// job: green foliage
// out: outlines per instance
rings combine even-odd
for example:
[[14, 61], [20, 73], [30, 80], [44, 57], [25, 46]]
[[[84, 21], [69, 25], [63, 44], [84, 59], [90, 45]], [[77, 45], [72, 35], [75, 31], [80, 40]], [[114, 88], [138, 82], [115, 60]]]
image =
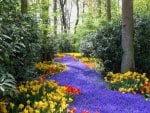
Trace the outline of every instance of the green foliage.
[[58, 52], [72, 52], [73, 48], [72, 40], [68, 34], [64, 33], [60, 34], [59, 34], [55, 40], [55, 50]]
[[0, 71], [0, 97], [3, 97], [8, 95], [13, 96], [15, 92], [17, 92], [16, 88], [16, 84], [15, 79], [11, 74], [7, 73], [4, 73], [1, 69]]
[[140, 17], [136, 17], [135, 32], [135, 57], [136, 67], [139, 72], [146, 72], [150, 73], [150, 64], [149, 66], [150, 62], [150, 21], [149, 16], [143, 16], [142, 18]]
[[103, 23], [103, 26], [100, 27], [98, 33], [94, 35], [89, 35], [86, 39], [82, 41], [81, 46], [81, 52], [83, 52], [85, 56], [90, 55], [94, 55], [94, 56], [99, 58], [102, 59], [104, 66], [106, 70], [107, 71], [108, 71], [112, 70], [116, 72], [119, 71], [121, 62], [121, 36], [120, 31], [121, 33], [121, 28], [120, 21], [115, 21], [117, 22], [107, 23]]
[[38, 48], [40, 47], [38, 43], [38, 36], [39, 32], [37, 28], [37, 25], [35, 21], [32, 16], [28, 15], [23, 15], [19, 12], [21, 11], [17, 11], [18, 7], [18, 2], [10, 0], [6, 1], [1, 1], [0, 4], [4, 7], [0, 7], [1, 14], [0, 23], [0, 44], [1, 42], [0, 49], [0, 53], [1, 55], [0, 60], [1, 62], [0, 67], [4, 67], [2, 68], [7, 74], [7, 72], [11, 74], [18, 80], [22, 80], [27, 78], [30, 77], [32, 78], [33, 77], [29, 75], [32, 75], [34, 68], [32, 68], [33, 63], [38, 59], [37, 54]]
[[[106, 71], [120, 72], [120, 68], [122, 55], [121, 42], [121, 23], [119, 20], [115, 20], [110, 23], [106, 23], [102, 25], [99, 29], [97, 34], [95, 35], [90, 35], [81, 42], [81, 52], [83, 52], [85, 56], [93, 55], [103, 60], [104, 66]], [[134, 42], [135, 53], [136, 71], [139, 72], [145, 72], [150, 73], [150, 66], [149, 68], [150, 60], [150, 56], [149, 58], [150, 50], [150, 44], [149, 46], [150, 41], [149, 36], [150, 38], [150, 25], [149, 16], [143, 16], [141, 17], [135, 16], [135, 27], [134, 37], [135, 35]]]
[[90, 34], [88, 35], [87, 35], [85, 39], [81, 41], [80, 46], [80, 50], [83, 54], [83, 56], [87, 56], [88, 57], [93, 56], [94, 50], [94, 45], [95, 35], [94, 34]]
[[141, 16], [148, 15], [150, 16], [150, 7], [149, 0], [136, 0], [134, 3], [134, 11], [136, 14]]
[[41, 37], [40, 40], [41, 47], [40, 51], [39, 55], [40, 53], [40, 57], [42, 61], [51, 61], [54, 57], [55, 52], [56, 54], [56, 42], [53, 36], [51, 35], [45, 36], [45, 35]]

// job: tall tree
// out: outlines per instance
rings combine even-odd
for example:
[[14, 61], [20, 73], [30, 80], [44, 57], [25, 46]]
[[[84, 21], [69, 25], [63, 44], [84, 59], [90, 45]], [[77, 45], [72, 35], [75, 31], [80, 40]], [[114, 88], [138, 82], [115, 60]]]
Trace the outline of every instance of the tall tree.
[[107, 20], [110, 21], [111, 21], [111, 0], [106, 0], [106, 10]]
[[50, 48], [47, 47], [49, 39], [48, 41], [49, 36], [48, 38], [48, 36], [50, 24], [49, 11], [50, 1], [48, 0], [41, 0], [40, 7], [41, 5], [41, 15], [42, 23], [41, 24], [43, 33], [42, 38], [43, 38], [42, 41], [43, 45], [42, 43], [42, 50], [41, 48], [42, 52], [42, 60], [46, 61], [51, 60], [50, 54], [51, 55], [49, 52], [50, 52]]
[[53, 7], [54, 19], [54, 34], [56, 37], [57, 33], [57, 0], [53, 0]]
[[[83, 0], [82, 5], [82, 14], [86, 13], [85, 12], [85, 2]], [[82, 15], [82, 24], [84, 21], [84, 17]]]
[[29, 0], [21, 0], [21, 12], [22, 14], [26, 14], [27, 13], [28, 1]]
[[133, 0], [122, 0], [122, 45], [123, 53], [121, 67], [121, 72], [128, 72], [126, 71], [133, 70], [135, 68], [134, 55], [133, 40]]
[[65, 5], [67, 0], [59, 0], [60, 4], [60, 6], [62, 14], [62, 19], [61, 20], [62, 24], [62, 28], [65, 33], [67, 33], [67, 25], [65, 13]]
[[76, 29], [79, 22], [79, 0], [76, 0], [76, 4], [77, 12], [77, 18], [75, 24], [74, 33], [76, 33]]

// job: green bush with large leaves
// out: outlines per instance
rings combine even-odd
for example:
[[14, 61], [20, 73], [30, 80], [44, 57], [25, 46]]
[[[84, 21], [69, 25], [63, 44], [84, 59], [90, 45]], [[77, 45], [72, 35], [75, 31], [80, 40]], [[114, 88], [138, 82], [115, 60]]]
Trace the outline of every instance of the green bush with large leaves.
[[91, 55], [99, 58], [102, 59], [103, 62], [106, 70], [104, 71], [110, 71], [112, 70], [116, 72], [119, 71], [120, 67], [121, 59], [121, 28], [120, 21], [116, 21], [113, 23], [106, 23], [101, 26], [98, 31], [97, 34], [93, 35], [86, 36], [88, 37], [86, 38], [81, 43], [81, 47], [80, 49], [82, 53], [87, 56]]
[[8, 73], [3, 73], [1, 69], [0, 72], [0, 100], [2, 96], [4, 100], [5, 95], [6, 96], [15, 96], [13, 95], [17, 92], [16, 87], [16, 83], [15, 79], [12, 75], [7, 72]]
[[135, 57], [136, 67], [139, 72], [148, 72], [150, 75], [150, 15], [148, 16], [143, 16], [142, 18], [138, 17], [136, 17], [135, 32]]
[[38, 58], [37, 52], [40, 47], [38, 43], [38, 36], [39, 32], [37, 28], [37, 24], [33, 17], [29, 15], [22, 15], [18, 9], [19, 9], [19, 4], [17, 0], [3, 0], [1, 1], [0, 2], [0, 16], [1, 14], [0, 21], [0, 55], [1, 53], [0, 60], [0, 68], [6, 73], [8, 72], [14, 76], [16, 80], [24, 80], [28, 78], [33, 76], [32, 74], [34, 70], [33, 65], [33, 64]]

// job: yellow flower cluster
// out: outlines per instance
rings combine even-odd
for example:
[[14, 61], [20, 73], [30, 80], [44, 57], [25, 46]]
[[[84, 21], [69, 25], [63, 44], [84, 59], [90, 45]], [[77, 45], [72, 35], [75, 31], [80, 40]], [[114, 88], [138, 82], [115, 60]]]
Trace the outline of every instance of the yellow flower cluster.
[[35, 64], [34, 66], [38, 69], [44, 72], [49, 72], [47, 73], [53, 74], [61, 72], [67, 69], [67, 68], [64, 64], [56, 62], [43, 61], [45, 62], [40, 62]]
[[57, 58], [63, 57], [67, 55], [76, 57], [77, 58], [82, 57], [81, 53], [59, 53], [54, 56]]
[[[66, 91], [66, 88], [62, 86], [60, 86], [55, 82], [51, 80], [52, 81], [47, 81], [43, 82], [35, 80], [33, 81], [28, 81], [24, 83], [21, 84], [18, 88], [19, 92], [20, 92], [17, 96], [13, 101], [9, 103], [11, 113], [12, 112], [29, 113], [54, 113], [58, 112], [61, 113], [67, 110], [68, 104], [68, 103], [73, 101], [72, 97], [69, 97]], [[18, 105], [17, 99], [20, 103]]]
[[88, 67], [92, 69], [97, 67], [96, 66], [99, 61], [99, 60], [95, 58], [86, 57], [82, 57], [78, 60], [83, 63]]
[[129, 72], [123, 73], [125, 74], [119, 73], [117, 73], [115, 74], [111, 72], [108, 73], [106, 77], [104, 77], [104, 80], [109, 83], [110, 83], [110, 87], [113, 89], [116, 89], [120, 91], [121, 92], [129, 92], [136, 91], [138, 92], [141, 88], [142, 86], [143, 88], [144, 83], [148, 83], [149, 79], [147, 78], [145, 73], [141, 74], [136, 72], [127, 71]]
[[8, 113], [7, 108], [6, 110], [6, 105], [4, 101], [0, 101], [0, 113]]
[[99, 60], [95, 58], [93, 58], [87, 57], [83, 57], [79, 59], [81, 62], [95, 62]]
[[82, 57], [81, 53], [65, 53], [65, 55], [68, 55], [73, 56], [77, 58]]

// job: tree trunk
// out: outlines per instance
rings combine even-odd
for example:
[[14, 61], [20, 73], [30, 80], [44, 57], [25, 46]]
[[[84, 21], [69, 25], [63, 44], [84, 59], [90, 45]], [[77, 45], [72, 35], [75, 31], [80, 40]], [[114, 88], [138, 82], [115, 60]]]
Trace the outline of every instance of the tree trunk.
[[60, 1], [60, 5], [62, 14], [62, 20], [63, 30], [66, 34], [67, 32], [67, 25], [65, 13], [64, 7], [66, 3], [66, 0], [58, 0]]
[[[83, 7], [82, 11], [82, 14], [86, 13], [85, 12], [85, 3], [83, 1], [82, 7], [83, 5], [82, 9]], [[82, 15], [82, 24], [84, 21], [84, 17]]]
[[57, 0], [53, 0], [54, 6], [53, 7], [54, 19], [54, 35], [57, 36]]
[[122, 45], [123, 53], [121, 67], [121, 71], [122, 73], [126, 72], [130, 70], [134, 70], [135, 66], [134, 57], [133, 39], [133, 0], [122, 0]]
[[76, 0], [77, 13], [77, 18], [75, 24], [74, 33], [76, 33], [76, 29], [79, 22], [79, 0]]
[[106, 0], [106, 10], [107, 20], [110, 21], [111, 21], [111, 0]]
[[27, 13], [28, 1], [26, 0], [21, 0], [21, 12], [22, 14], [26, 14]]

